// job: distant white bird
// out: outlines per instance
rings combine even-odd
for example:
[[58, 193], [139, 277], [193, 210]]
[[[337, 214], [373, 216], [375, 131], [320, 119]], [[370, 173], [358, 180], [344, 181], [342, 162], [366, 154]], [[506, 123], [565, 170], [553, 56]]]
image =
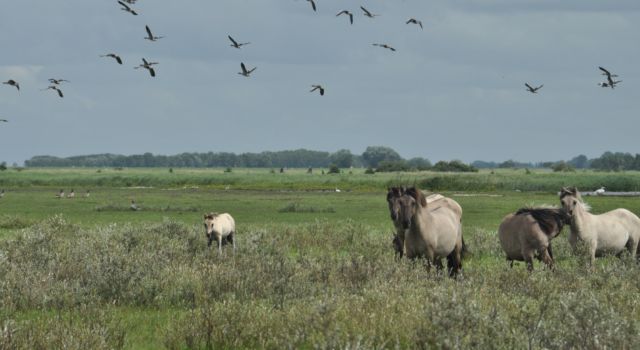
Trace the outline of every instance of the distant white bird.
[[335, 190], [335, 192], [339, 193], [342, 191], [340, 189], [336, 187]]
[[257, 69], [257, 67], [251, 68], [253, 69], [248, 70], [243, 62], [241, 62], [241, 66], [242, 72], [239, 72], [237, 73], [246, 77], [249, 77], [252, 72]]
[[56, 196], [56, 198], [59, 198], [60, 199], [65, 197], [65, 194], [63, 189], [62, 188]]
[[71, 189], [71, 191], [67, 197], [68, 198], [73, 199], [71, 198], [75, 198], [75, 193], [74, 189]]
[[136, 205], [136, 204], [134, 200], [132, 198], [130, 208], [133, 211], [137, 211], [141, 209]]
[[605, 188], [604, 186], [594, 191], [595, 194], [597, 195], [601, 195], [605, 193]]
[[90, 196], [90, 190], [87, 190], [85, 196], [85, 198], [89, 198]]

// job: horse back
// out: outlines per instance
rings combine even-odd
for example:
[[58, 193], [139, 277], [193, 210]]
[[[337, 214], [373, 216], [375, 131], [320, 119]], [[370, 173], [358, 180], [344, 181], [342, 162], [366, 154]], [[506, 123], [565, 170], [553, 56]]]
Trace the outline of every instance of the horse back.
[[214, 220], [214, 226], [215, 230], [219, 232], [222, 236], [235, 232], [235, 221], [231, 215], [227, 213], [224, 213], [217, 216]]

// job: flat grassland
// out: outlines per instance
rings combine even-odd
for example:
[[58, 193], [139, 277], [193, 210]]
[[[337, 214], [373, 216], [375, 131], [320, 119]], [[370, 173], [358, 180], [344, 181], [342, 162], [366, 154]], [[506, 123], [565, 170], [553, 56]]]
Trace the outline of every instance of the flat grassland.
[[[605, 173], [581, 172], [566, 174], [519, 170], [484, 171], [477, 174], [410, 173], [365, 175], [360, 168], [333, 175], [288, 168], [283, 174], [267, 169], [181, 169], [50, 169], [29, 169], [0, 171], [0, 185], [7, 193], [0, 201], [0, 348], [142, 348], [146, 349], [227, 348], [631, 348], [640, 342], [640, 268], [629, 256], [600, 258], [592, 273], [582, 250], [573, 255], [564, 233], [553, 243], [558, 270], [551, 273], [538, 264], [530, 275], [522, 264], [510, 269], [504, 259], [495, 232], [503, 216], [525, 205], [558, 204], [556, 193], [561, 186], [576, 185], [587, 191], [604, 186], [609, 190], [640, 191], [640, 173]], [[428, 273], [419, 262], [395, 261], [391, 245], [392, 228], [385, 199], [387, 185], [412, 184], [453, 197], [463, 207], [464, 236], [470, 250], [461, 279], [453, 280], [433, 271]], [[237, 221], [237, 252], [226, 246], [222, 256], [207, 247], [202, 225], [203, 212], [230, 212]], [[622, 206], [640, 214], [640, 198], [587, 197], [596, 214]], [[76, 191], [75, 199], [55, 199], [60, 188]], [[137, 212], [128, 208], [132, 198], [140, 206]]]

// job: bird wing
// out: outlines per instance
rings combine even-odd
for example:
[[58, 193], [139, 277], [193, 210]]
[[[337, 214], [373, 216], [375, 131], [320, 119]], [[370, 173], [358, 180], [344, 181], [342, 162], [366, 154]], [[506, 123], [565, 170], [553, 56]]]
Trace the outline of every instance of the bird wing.
[[131, 11], [131, 8], [126, 4], [121, 1], [118, 1], [119, 4], [124, 7], [127, 11]]
[[372, 15], [367, 9], [362, 6], [359, 7], [364, 11], [367, 16], [371, 16]]
[[150, 39], [153, 39], [153, 35], [148, 25], [146, 25], [145, 28], [148, 35]]
[[412, 19], [410, 19], [405, 22], [407, 23], [405, 24], [414, 23], [414, 20]]
[[608, 70], [602, 67], [597, 67], [602, 71], [608, 76], [612, 75], [611, 74]]
[[257, 68], [258, 67], [254, 67], [254, 68], [248, 71], [247, 73], [249, 74], [256, 70]]
[[119, 64], [122, 64], [123, 63], [121, 58], [117, 55], [112, 56], [114, 57]]
[[154, 77], [155, 77], [156, 73], [155, 75], [155, 70], [153, 68], [149, 67], [148, 69], [150, 73], [151, 76]]
[[228, 36], [229, 40], [233, 43], [233, 45], [237, 47], [238, 45], [238, 44], [229, 34]]
[[535, 89], [537, 90], [541, 89], [544, 85], [542, 84]]
[[312, 9], [315, 11], [317, 11], [315, 2], [312, 0], [308, 0], [311, 4], [312, 5]]
[[347, 10], [343, 10], [337, 14], [336, 17], [339, 16], [343, 14], [347, 14], [348, 12]]
[[148, 66], [149, 65], [148, 61], [144, 58], [142, 58], [143, 63]]
[[312, 92], [313, 92], [321, 87], [317, 86], [319, 85], [312, 85], [313, 89], [311, 90], [309, 91]]
[[534, 90], [532, 86], [531, 86], [527, 83], [525, 83], [525, 85], [530, 91]]
[[422, 30], [423, 28], [423, 26], [421, 21], [417, 21], [417, 22], [419, 25]]
[[320, 87], [320, 95], [323, 96], [324, 94], [324, 88]]
[[396, 49], [390, 46], [387, 47], [390, 49], [390, 50], [395, 52], [396, 50]]
[[246, 74], [247, 72], [247, 70], [245, 64], [241, 62], [241, 66], [242, 72]]
[[56, 90], [60, 98], [63, 98], [64, 96], [62, 91], [61, 90], [56, 88], [55, 90]]

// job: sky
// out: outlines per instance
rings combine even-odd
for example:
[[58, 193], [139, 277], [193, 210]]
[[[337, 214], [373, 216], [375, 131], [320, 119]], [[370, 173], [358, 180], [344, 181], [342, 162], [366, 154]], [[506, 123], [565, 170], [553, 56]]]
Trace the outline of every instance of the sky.
[[[7, 2], [0, 13], [0, 81], [18, 80], [22, 90], [0, 84], [0, 117], [10, 121], [0, 124], [0, 161], [21, 163], [35, 155], [69, 156], [101, 153], [136, 154], [147, 152], [170, 155], [185, 152], [255, 152], [304, 148], [332, 152], [344, 148], [360, 155], [368, 145], [390, 146], [406, 158], [418, 156], [433, 160], [501, 160], [538, 161], [569, 159], [581, 153], [594, 158], [606, 151], [638, 152], [640, 75], [640, 1], [564, 0], [317, 0], [317, 13], [306, 0], [139, 0], [134, 6], [138, 17], [122, 11], [116, 0], [24, 0]], [[603, 81], [597, 66], [604, 66], [624, 80], [615, 90], [601, 88], [596, 83]], [[144, 70], [134, 70], [143, 57], [158, 62], [155, 79]], [[63, 78], [71, 81], [61, 86], [65, 98], [46, 88], [48, 78]], [[248, 78], [238, 75], [241, 62], [258, 69]], [[155, 42], [144, 40], [146, 24], [162, 39]], [[227, 35], [250, 44], [239, 50], [231, 47]], [[525, 91], [524, 82], [545, 86], [535, 95]], [[98, 56], [112, 52], [120, 54], [125, 64]], [[312, 84], [324, 85], [325, 96], [309, 92]], [[354, 24], [336, 13], [346, 9], [354, 13]], [[372, 19], [363, 16], [360, 5], [381, 16]], [[405, 23], [411, 16], [422, 21], [424, 29]], [[371, 44], [386, 43], [397, 49], [396, 53]]]

